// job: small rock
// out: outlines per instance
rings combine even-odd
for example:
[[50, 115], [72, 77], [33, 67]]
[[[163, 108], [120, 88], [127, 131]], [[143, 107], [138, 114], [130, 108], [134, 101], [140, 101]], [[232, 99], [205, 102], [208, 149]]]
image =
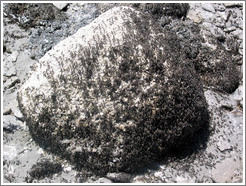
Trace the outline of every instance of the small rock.
[[11, 132], [13, 132], [22, 125], [22, 122], [18, 121], [15, 117], [16, 116], [8, 115], [3, 115], [3, 128]]
[[53, 3], [54, 6], [60, 10], [61, 10], [65, 9], [68, 5], [68, 3]]
[[66, 168], [65, 166], [63, 170], [68, 172], [72, 170], [72, 167], [71, 166], [67, 166]]
[[4, 145], [3, 148], [3, 159], [11, 161], [12, 160], [15, 158], [16, 158], [17, 154], [17, 150], [15, 146], [13, 145]]
[[100, 178], [95, 182], [98, 183], [111, 183], [113, 182], [109, 179], [102, 177], [104, 178]]
[[195, 183], [195, 180], [190, 178], [191, 177], [186, 176], [188, 177], [178, 176], [176, 178], [176, 182], [179, 183]]
[[215, 17], [215, 15], [211, 12], [206, 11], [204, 12], [203, 12], [200, 14], [202, 18], [204, 21], [212, 23], [214, 21]]
[[243, 40], [243, 30], [239, 29], [237, 29], [234, 27], [232, 28], [235, 29], [231, 31], [231, 34], [235, 36], [233, 37], [238, 37], [238, 39]]
[[225, 6], [221, 4], [214, 4], [214, 7], [216, 11], [220, 11], [221, 12], [225, 11]]
[[43, 154], [44, 152], [45, 151], [41, 148], [39, 148], [38, 152], [37, 150], [38, 154]]
[[[7, 115], [13, 112], [14, 109], [18, 107], [17, 95], [17, 91], [13, 92], [12, 91], [14, 90], [10, 89], [8, 89], [4, 92], [3, 99], [4, 97], [3, 102], [3, 111], [5, 114], [3, 115]], [[17, 112], [16, 114], [18, 115]]]
[[19, 111], [19, 107], [12, 107], [11, 109], [15, 117], [20, 120], [23, 121], [24, 117], [20, 110]]
[[209, 3], [202, 3], [202, 8], [207, 11], [210, 12], [215, 13], [215, 10], [213, 5]]
[[158, 171], [160, 172], [155, 172], [154, 175], [155, 177], [162, 178], [163, 176], [163, 172], [162, 172]]
[[244, 5], [241, 3], [224, 3], [225, 7], [230, 8], [238, 7], [242, 7]]
[[239, 52], [238, 50], [239, 54], [243, 55], [243, 49], [241, 48], [239, 48]]
[[211, 171], [213, 181], [217, 183], [223, 183], [230, 182], [230, 180], [234, 174], [234, 171], [240, 166], [238, 162], [233, 160], [233, 158], [225, 158], [221, 163], [217, 163], [215, 167], [213, 168], [212, 169], [212, 173]]
[[202, 18], [200, 14], [196, 12], [192, 11], [190, 11], [189, 13], [188, 11], [187, 18], [191, 19], [194, 23], [201, 23], [202, 22]]
[[227, 150], [231, 150], [232, 149], [230, 144], [225, 141], [220, 140], [217, 144], [218, 149], [222, 152], [226, 151]]
[[4, 76], [8, 77], [15, 76], [16, 74], [16, 69], [14, 63], [10, 61], [12, 59], [4, 59], [3, 74]]
[[13, 87], [18, 83], [20, 83], [20, 79], [16, 76], [11, 76], [13, 77], [8, 78], [4, 84], [4, 86], [3, 84], [4, 90], [9, 89]]
[[225, 11], [221, 12], [217, 12], [217, 14], [216, 12], [217, 16], [221, 17], [224, 21], [227, 19], [227, 15]]
[[235, 100], [237, 106], [244, 106], [240, 103], [243, 103], [243, 85], [240, 85], [236, 91], [232, 94], [233, 99]]
[[27, 74], [30, 72], [31, 68], [30, 67], [36, 63], [36, 61], [32, 59], [31, 58], [27, 52], [22, 52], [18, 57], [16, 63], [16, 67], [17, 75], [22, 83], [23, 81], [24, 83], [26, 76], [27, 78]]
[[236, 27], [232, 26], [230, 27], [228, 27], [224, 29], [224, 32], [228, 33], [232, 32], [236, 30]]
[[3, 108], [3, 115], [10, 115], [12, 111], [11, 108]]
[[131, 175], [126, 173], [120, 172], [122, 173], [108, 173], [106, 177], [110, 179], [114, 182], [123, 183], [128, 183], [131, 179]]

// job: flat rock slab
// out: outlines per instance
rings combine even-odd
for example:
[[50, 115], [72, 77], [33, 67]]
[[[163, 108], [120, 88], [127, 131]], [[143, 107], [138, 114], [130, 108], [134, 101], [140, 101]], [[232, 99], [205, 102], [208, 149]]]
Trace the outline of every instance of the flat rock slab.
[[212, 179], [217, 183], [223, 183], [230, 182], [231, 178], [234, 176], [236, 169], [238, 169], [240, 166], [240, 164], [232, 158], [227, 158], [220, 163], [216, 164], [215, 168], [212, 169]]

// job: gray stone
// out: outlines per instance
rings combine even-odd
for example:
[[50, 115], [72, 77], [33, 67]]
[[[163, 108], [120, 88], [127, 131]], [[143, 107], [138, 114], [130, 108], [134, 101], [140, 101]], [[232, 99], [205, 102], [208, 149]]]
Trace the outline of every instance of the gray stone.
[[221, 17], [220, 16], [218, 17], [214, 20], [214, 24], [218, 27], [220, 28], [224, 28], [225, 26], [225, 20]]
[[219, 12], [215, 13], [217, 14], [217, 17], [221, 17], [224, 21], [227, 19], [227, 15], [226, 12], [222, 11], [224, 12]]
[[235, 36], [233, 37], [238, 37], [238, 39], [243, 40], [243, 30], [239, 29], [235, 29], [231, 31], [231, 34]]
[[12, 111], [11, 108], [4, 108], [3, 111], [3, 115], [10, 115]]
[[242, 106], [243, 108], [243, 85], [240, 85], [236, 91], [232, 94], [232, 96], [235, 101], [237, 105], [238, 106]]
[[53, 3], [54, 6], [60, 10], [62, 10], [68, 6], [68, 3]]
[[215, 10], [213, 4], [209, 3], [202, 3], [202, 8], [207, 11], [210, 12], [215, 13]]
[[129, 183], [132, 177], [130, 174], [125, 173], [121, 172], [122, 173], [109, 173], [105, 176], [114, 182], [123, 183]]
[[202, 12], [200, 15], [201, 17], [204, 21], [212, 23], [215, 19], [215, 15], [211, 12], [210, 12], [204, 11], [206, 12]]
[[217, 3], [213, 5], [215, 6], [214, 7], [216, 11], [224, 12], [225, 10], [225, 6], [223, 4]]
[[241, 3], [224, 3], [225, 7], [230, 8], [237, 7], [241, 7], [244, 5]]
[[195, 179], [193, 177], [193, 179], [187, 176], [188, 177], [181, 176], [177, 176], [176, 178], [176, 182], [179, 183], [195, 183]]
[[20, 53], [17, 59], [16, 64], [17, 75], [20, 80], [21, 83], [23, 83], [28, 75], [31, 69], [31, 65], [32, 67], [37, 61], [34, 60], [30, 58], [30, 56], [28, 52], [26, 51], [21, 53]]
[[[19, 99], [22, 110], [27, 119], [30, 131], [38, 143], [48, 147], [51, 151], [67, 158], [79, 168], [84, 167], [101, 175], [110, 172], [131, 172], [138, 169], [145, 164], [159, 158], [168, 153], [168, 146], [175, 148], [185, 144], [202, 127], [206, 127], [208, 119], [207, 105], [203, 93], [202, 84], [197, 76], [194, 68], [184, 56], [180, 50], [180, 44], [172, 31], [165, 31], [150, 17], [132, 8], [118, 7], [105, 12], [90, 24], [79, 29], [77, 33], [62, 41], [52, 49], [36, 64], [33, 72], [21, 88], [19, 92]], [[73, 140], [68, 144], [62, 143], [63, 139]]]
[[94, 183], [111, 183], [113, 182], [109, 179], [102, 177], [104, 178], [100, 178]]
[[232, 26], [230, 27], [226, 27], [224, 30], [224, 32], [228, 33], [232, 32], [236, 30], [236, 27]]
[[24, 117], [19, 108], [19, 106], [15, 107], [12, 107], [11, 110], [16, 118], [20, 120], [23, 120], [24, 118]]
[[222, 152], [226, 151], [227, 150], [232, 150], [232, 149], [231, 145], [227, 142], [223, 140], [220, 140], [217, 144], [218, 149]]
[[18, 128], [23, 127], [22, 124], [23, 123], [19, 121], [14, 117], [16, 116], [8, 115], [3, 115], [3, 128], [12, 132], [14, 131]]
[[[14, 108], [18, 109], [17, 93], [17, 90], [13, 90], [13, 87], [12, 89], [8, 89], [4, 92], [3, 97], [3, 112], [5, 113], [11, 111], [9, 114], [12, 113], [14, 112], [12, 111], [16, 109]], [[21, 114], [16, 114], [19, 115]]]
[[13, 87], [17, 84], [20, 83], [20, 79], [16, 76], [10, 76], [12, 77], [8, 78], [7, 79], [3, 86], [4, 90], [5, 92], [7, 88], [8, 89], [9, 89]]
[[16, 74], [16, 69], [14, 63], [16, 60], [17, 56], [15, 57], [11, 56], [13, 55], [8, 54], [6, 55], [4, 55], [3, 62], [3, 75], [7, 77], [15, 76]]
[[215, 183], [225, 183], [230, 182], [232, 177], [234, 176], [236, 169], [240, 167], [240, 163], [239, 165], [238, 161], [234, 161], [233, 158], [225, 158], [221, 163], [217, 163], [215, 167], [216, 168], [212, 168], [212, 173], [211, 171], [212, 176], [212, 180], [213, 179]]

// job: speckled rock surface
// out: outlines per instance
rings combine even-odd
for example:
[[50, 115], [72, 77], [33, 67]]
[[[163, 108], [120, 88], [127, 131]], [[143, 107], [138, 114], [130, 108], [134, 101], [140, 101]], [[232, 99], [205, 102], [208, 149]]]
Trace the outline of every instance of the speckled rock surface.
[[[196, 68], [201, 67], [208, 71], [214, 81], [222, 75], [226, 85], [233, 85], [229, 77], [233, 74], [224, 72], [232, 72], [225, 63], [229, 62], [231, 68], [236, 68], [240, 71], [232, 70], [239, 75], [240, 81], [239, 87], [233, 93], [227, 92], [219, 86], [212, 86], [207, 83], [203, 88], [208, 106], [210, 119], [209, 136], [202, 139], [200, 133], [196, 133], [195, 143], [198, 147], [194, 152], [190, 145], [185, 146], [182, 151], [179, 147], [177, 153], [170, 154], [168, 158], [145, 167], [138, 173], [110, 172], [102, 177], [86, 171], [79, 169], [64, 158], [60, 158], [57, 154], [51, 153], [42, 146], [34, 141], [18, 105], [17, 96], [20, 87], [27, 79], [33, 64], [62, 40], [73, 34], [80, 28], [88, 24], [102, 13], [114, 7], [122, 6], [122, 3], [68, 3], [66, 7], [60, 10], [50, 4], [44, 4], [26, 3], [25, 5], [17, 3], [14, 5], [21, 7], [21, 11], [13, 11], [8, 8], [14, 4], [3, 2], [3, 62], [3, 100], [2, 132], [3, 146], [2, 156], [3, 168], [3, 183], [100, 183], [120, 182], [135, 183], [206, 183], [223, 182], [243, 184], [245, 171], [242, 166], [245, 161], [243, 134], [245, 113], [244, 104], [244, 85], [243, 70], [245, 66], [243, 59], [243, 36], [245, 32], [243, 28], [244, 19], [243, 12], [243, 3], [197, 3], [181, 4], [169, 4], [133, 3], [124, 3], [124, 6], [132, 7], [153, 18], [157, 24], [161, 25], [166, 32], [171, 31], [181, 46], [179, 53], [185, 53], [185, 57], [192, 63], [199, 64]], [[40, 166], [40, 162], [52, 162], [56, 165], [60, 163], [63, 168], [56, 171], [49, 170], [56, 170], [56, 166], [46, 169]], [[209, 54], [209, 60], [199, 57], [203, 52], [204, 47], [208, 49], [204, 52]], [[219, 72], [214, 70], [216, 60], [222, 68]], [[42, 172], [39, 177], [34, 176], [37, 169], [41, 168]], [[213, 50], [217, 51], [218, 45], [222, 55], [210, 55], [214, 54]], [[199, 138], [204, 143], [196, 143]], [[228, 59], [223, 59], [226, 55], [230, 55]], [[205, 80], [206, 72], [201, 79]], [[208, 63], [211, 59], [214, 63]], [[227, 54], [223, 54], [225, 49]], [[225, 171], [223, 167], [228, 167]], [[26, 15], [30, 16], [27, 20]]]
[[153, 18], [127, 7], [119, 7], [111, 9], [103, 14], [89, 25], [82, 28], [75, 34], [62, 41], [45, 55], [36, 66], [35, 70], [19, 91], [19, 101], [31, 133], [36, 141], [51, 151], [57, 153], [71, 161], [79, 168], [85, 168], [100, 174], [104, 174], [110, 171], [119, 171], [130, 172], [136, 170], [143, 165], [159, 158], [166, 154], [169, 148], [176, 148], [182, 145], [186, 145], [199, 128], [205, 127], [208, 121], [207, 107], [201, 83], [195, 71], [194, 66], [186, 61], [172, 32], [161, 32], [161, 27], [154, 23]]

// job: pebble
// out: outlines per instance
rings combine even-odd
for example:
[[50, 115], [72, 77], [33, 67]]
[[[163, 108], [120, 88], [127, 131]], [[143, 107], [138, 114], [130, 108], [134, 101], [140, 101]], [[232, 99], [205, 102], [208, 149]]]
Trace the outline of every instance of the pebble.
[[215, 20], [215, 16], [212, 12], [208, 12], [207, 11], [203, 12], [200, 14], [203, 20], [207, 22], [211, 23]]
[[[218, 11], [222, 12], [225, 11], [225, 6], [219, 3], [218, 4], [214, 4], [214, 7], [216, 11]], [[219, 12], [217, 12], [217, 13], [218, 13]]]
[[223, 140], [220, 140], [217, 144], [218, 149], [222, 152], [224, 152], [226, 150], [231, 150], [232, 149], [231, 145], [227, 142]]
[[[232, 30], [232, 33], [230, 33], [236, 37], [238, 37], [239, 40], [243, 40], [243, 30], [239, 29], [236, 29]], [[234, 28], [235, 28], [235, 27], [234, 26]]]
[[19, 108], [20, 107], [12, 107], [11, 110], [16, 118], [22, 121], [24, 120], [24, 117], [22, 113]]
[[238, 7], [242, 7], [244, 5], [241, 3], [224, 3], [225, 7], [230, 8]]
[[224, 32], [228, 33], [232, 32], [236, 30], [236, 27], [234, 26], [230, 26], [232, 27], [226, 27], [224, 30]]
[[53, 3], [54, 6], [60, 10], [62, 10], [68, 6], [68, 3]]
[[211, 3], [207, 4], [209, 3], [202, 3], [202, 8], [207, 11], [210, 12], [215, 13], [215, 11], [214, 7]]
[[119, 172], [121, 173], [108, 173], [106, 176], [106, 177], [115, 182], [126, 183], [130, 181], [131, 177], [131, 175], [123, 172]]
[[109, 179], [102, 177], [104, 178], [100, 178], [95, 182], [98, 183], [111, 183], [113, 182]]
[[39, 148], [38, 152], [37, 150], [38, 154], [43, 154], [44, 152], [45, 151], [41, 148]]
[[236, 91], [232, 94], [232, 97], [235, 101], [237, 106], [239, 103], [243, 108], [243, 85], [240, 85]]
[[154, 175], [156, 177], [162, 178], [163, 176], [163, 172], [155, 172]]
[[179, 183], [189, 183], [189, 180], [186, 178], [181, 176], [177, 176], [176, 178], [176, 182]]

